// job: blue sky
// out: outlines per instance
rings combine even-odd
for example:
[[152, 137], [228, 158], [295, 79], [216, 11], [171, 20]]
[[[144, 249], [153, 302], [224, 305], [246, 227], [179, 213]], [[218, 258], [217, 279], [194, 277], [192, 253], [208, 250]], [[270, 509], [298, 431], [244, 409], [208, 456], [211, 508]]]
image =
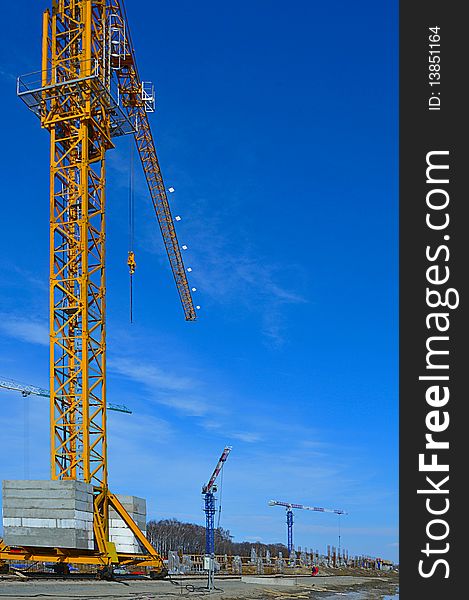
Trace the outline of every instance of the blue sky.
[[[207, 480], [225, 443], [234, 446], [224, 471], [222, 524], [238, 540], [285, 541], [285, 511], [266, 505], [270, 498], [347, 510], [341, 522], [342, 545], [352, 553], [398, 558], [397, 237], [397, 3], [257, 0], [234, 5], [207, 0], [197, 4], [184, 0], [167, 3], [144, 1], [126, 4], [142, 78], [155, 81], [158, 105], [152, 124], [166, 185], [177, 189], [170, 197], [181, 243], [189, 246], [184, 256], [201, 310], [197, 323], [185, 323], [140, 170], [136, 180], [136, 259], [134, 325], [129, 324], [127, 255], [129, 138], [122, 138], [108, 155], [108, 361], [109, 401], [129, 405], [133, 415], [109, 414], [110, 481], [114, 491], [147, 497], [149, 518], [171, 517], [203, 523], [200, 487]], [[2, 169], [2, 214], [0, 244], [0, 375], [48, 387], [48, 135], [15, 95], [15, 75], [40, 69], [41, 2], [4, 5], [4, 21], [22, 24], [22, 28], [5, 28], [1, 42], [0, 78], [4, 141], [0, 149]], [[2, 433], [1, 478], [48, 478], [48, 401], [1, 391], [0, 429]], [[294, 544], [323, 551], [338, 540], [337, 516], [296, 511]], [[29, 423], [29, 454], [25, 462], [25, 415]]]

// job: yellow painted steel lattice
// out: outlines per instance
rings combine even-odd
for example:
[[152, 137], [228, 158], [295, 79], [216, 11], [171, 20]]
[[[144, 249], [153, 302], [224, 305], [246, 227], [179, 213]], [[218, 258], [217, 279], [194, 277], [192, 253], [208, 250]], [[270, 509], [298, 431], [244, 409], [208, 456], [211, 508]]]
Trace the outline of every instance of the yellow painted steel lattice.
[[[115, 136], [133, 133], [186, 319], [194, 320], [196, 316], [151, 131], [147, 113], [153, 110], [153, 97], [139, 77], [124, 8], [119, 0], [53, 0], [52, 10], [44, 13], [43, 28], [42, 71], [38, 74], [18, 79], [18, 93], [50, 133], [50, 377], [51, 477], [57, 480], [81, 480], [94, 485], [94, 533], [97, 548], [93, 552], [23, 549], [23, 556], [47, 556], [48, 560], [107, 564], [115, 561], [162, 567], [162, 560], [108, 488], [106, 410], [106, 380], [105, 179], [105, 156]], [[138, 556], [118, 555], [109, 539], [108, 511], [111, 504], [132, 531], [148, 554]], [[8, 548], [0, 541], [0, 559], [10, 557]]]

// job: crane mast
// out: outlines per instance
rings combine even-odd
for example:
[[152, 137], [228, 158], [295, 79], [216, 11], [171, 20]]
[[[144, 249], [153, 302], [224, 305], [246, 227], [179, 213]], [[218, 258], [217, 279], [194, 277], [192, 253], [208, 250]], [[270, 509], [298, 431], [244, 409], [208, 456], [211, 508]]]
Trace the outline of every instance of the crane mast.
[[103, 548], [109, 537], [107, 492], [108, 488], [106, 424], [105, 279], [105, 151], [112, 146], [110, 109], [107, 95], [109, 75], [106, 71], [105, 58], [107, 11], [106, 2], [61, 0], [53, 3], [52, 13], [45, 11], [43, 19], [42, 92], [41, 123], [50, 133], [50, 363], [51, 476], [53, 480], [78, 479], [95, 486], [95, 535]]
[[[103, 62], [105, 38], [106, 7], [104, 2], [82, 2], [62, 0], [54, 5], [52, 13], [45, 11], [43, 26], [43, 111], [40, 122], [50, 133], [50, 307], [51, 471], [52, 479], [79, 479], [93, 484], [101, 491], [107, 489], [105, 373], [105, 150], [112, 146], [109, 115], [101, 89], [105, 87], [105, 73], [101, 67], [101, 77], [94, 81], [92, 77]], [[102, 527], [107, 516], [103, 514]]]
[[51, 474], [52, 480], [79, 480], [94, 485], [94, 531], [96, 543], [101, 556], [116, 560], [109, 538], [109, 506], [113, 507], [130, 527], [141, 544], [161, 567], [160, 558], [108, 488], [106, 394], [106, 278], [105, 265], [106, 151], [114, 147], [114, 137], [130, 134], [134, 136], [156, 214], [186, 319], [192, 321], [196, 316], [147, 114], [154, 109], [154, 91], [140, 81], [124, 7], [121, 0], [52, 0], [52, 11], [46, 10], [43, 15], [42, 72], [18, 78], [18, 94], [40, 119], [42, 127], [50, 132], [50, 408]]

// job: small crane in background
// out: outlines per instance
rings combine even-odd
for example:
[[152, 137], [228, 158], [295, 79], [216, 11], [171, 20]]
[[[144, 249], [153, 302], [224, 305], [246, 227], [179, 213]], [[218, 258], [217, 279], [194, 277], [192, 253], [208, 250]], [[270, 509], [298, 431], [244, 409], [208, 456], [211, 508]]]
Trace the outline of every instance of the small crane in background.
[[204, 569], [208, 571], [208, 588], [210, 592], [214, 587], [214, 560], [215, 556], [214, 535], [214, 519], [216, 510], [215, 505], [215, 498], [214, 494], [217, 490], [215, 482], [228, 457], [232, 449], [232, 446], [226, 446], [223, 451], [208, 483], [202, 487], [202, 493], [204, 496], [204, 511], [206, 515], [206, 545], [204, 561]]
[[[21, 392], [22, 397], [26, 397], [30, 395], [35, 395], [43, 397], [50, 398], [50, 391], [36, 386], [22, 384], [11, 379], [0, 377], [0, 388]], [[107, 409], [112, 411], [132, 414], [132, 411], [124, 405], [119, 404], [107, 403]]]
[[[24, 399], [31, 395], [50, 398], [50, 391], [46, 389], [36, 386], [27, 384], [23, 384], [9, 378], [0, 377], [0, 388], [13, 391], [19, 391]], [[24, 475], [25, 479], [29, 479], [29, 422], [28, 409], [25, 402], [24, 411]], [[124, 405], [109, 403], [106, 404], [107, 410], [129, 414], [133, 412]]]
[[311, 507], [293, 503], [289, 503], [280, 501], [271, 500], [267, 503], [271, 506], [282, 506], [286, 508], [287, 536], [287, 544], [289, 555], [293, 552], [294, 547], [293, 542], [293, 509], [303, 509], [318, 512], [339, 514], [339, 516], [347, 514], [346, 512], [340, 509], [330, 509], [319, 507]]

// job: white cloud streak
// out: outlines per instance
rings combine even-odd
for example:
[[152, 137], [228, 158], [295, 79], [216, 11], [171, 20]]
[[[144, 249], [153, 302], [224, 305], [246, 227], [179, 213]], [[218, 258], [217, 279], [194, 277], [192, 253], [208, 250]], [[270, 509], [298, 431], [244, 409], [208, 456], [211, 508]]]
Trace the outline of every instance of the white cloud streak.
[[[190, 278], [200, 294], [201, 304], [206, 299], [213, 303], [239, 307], [241, 305], [244, 312], [257, 314], [260, 322], [260, 331], [270, 346], [275, 348], [283, 345], [285, 341], [285, 307], [304, 304], [310, 301], [293, 289], [285, 288], [281, 282], [288, 275], [290, 282], [304, 277], [298, 266], [278, 264], [261, 255], [258, 249], [250, 247], [247, 243], [234, 247], [230, 236], [229, 227], [220, 216], [207, 215], [208, 208], [201, 203], [202, 208], [193, 208], [187, 224], [182, 226], [185, 230], [179, 237], [190, 242], [191, 254], [186, 266], [194, 268]], [[150, 224], [147, 224], [145, 249], [159, 256], [161, 261], [166, 262], [159, 237]]]
[[204, 385], [196, 379], [163, 370], [153, 365], [143, 363], [131, 358], [118, 357], [109, 361], [109, 370], [113, 373], [123, 376], [145, 387], [148, 393], [148, 397], [155, 403], [174, 408], [190, 416], [203, 416], [210, 410], [211, 406], [198, 391]]
[[229, 434], [228, 433], [229, 437], [231, 437], [247, 443], [254, 443], [259, 442], [262, 438], [260, 434], [252, 432], [233, 432]]
[[6, 335], [13, 338], [30, 343], [47, 346], [49, 345], [49, 331], [46, 322], [42, 320], [28, 319], [8, 313], [0, 313], [0, 331]]

